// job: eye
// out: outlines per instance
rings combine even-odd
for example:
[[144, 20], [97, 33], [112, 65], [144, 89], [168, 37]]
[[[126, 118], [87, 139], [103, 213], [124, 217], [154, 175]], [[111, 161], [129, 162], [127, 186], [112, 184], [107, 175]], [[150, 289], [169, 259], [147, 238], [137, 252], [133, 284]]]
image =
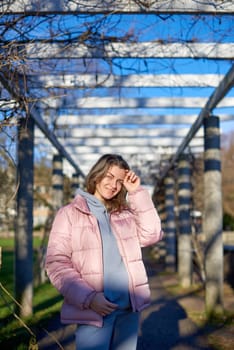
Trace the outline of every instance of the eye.
[[123, 184], [123, 180], [118, 180], [117, 183], [122, 186]]

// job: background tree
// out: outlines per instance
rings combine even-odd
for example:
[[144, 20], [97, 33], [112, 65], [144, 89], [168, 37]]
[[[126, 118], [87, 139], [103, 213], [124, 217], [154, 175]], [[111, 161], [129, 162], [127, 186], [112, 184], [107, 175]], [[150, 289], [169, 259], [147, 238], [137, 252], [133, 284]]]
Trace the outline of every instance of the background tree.
[[6, 144], [6, 136], [2, 133], [0, 137], [0, 230], [5, 234], [9, 234], [14, 228], [14, 219], [16, 211], [15, 210], [15, 197], [17, 189], [16, 178], [16, 170], [15, 163], [9, 152], [7, 151]]
[[222, 177], [223, 199], [224, 221], [224, 228], [231, 230], [234, 230], [234, 132], [231, 132], [223, 137], [222, 144], [223, 142], [222, 153]]

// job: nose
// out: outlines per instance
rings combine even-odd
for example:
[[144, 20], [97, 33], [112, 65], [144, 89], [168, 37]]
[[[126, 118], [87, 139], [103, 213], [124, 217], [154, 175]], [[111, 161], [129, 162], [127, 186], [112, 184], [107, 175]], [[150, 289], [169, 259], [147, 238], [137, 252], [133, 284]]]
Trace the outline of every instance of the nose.
[[111, 184], [112, 188], [116, 189], [117, 187], [117, 180], [113, 179], [112, 180]]

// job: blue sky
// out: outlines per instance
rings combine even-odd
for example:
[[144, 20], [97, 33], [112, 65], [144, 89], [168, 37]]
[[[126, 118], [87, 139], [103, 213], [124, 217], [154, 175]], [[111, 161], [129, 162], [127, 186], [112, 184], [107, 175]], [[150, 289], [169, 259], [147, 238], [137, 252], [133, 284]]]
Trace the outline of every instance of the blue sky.
[[19, 22], [19, 25], [24, 28], [25, 36], [13, 30], [8, 32], [8, 39], [22, 39], [26, 38], [37, 39], [49, 39], [52, 32], [56, 33], [57, 40], [76, 38], [85, 31], [92, 27], [96, 29], [97, 38], [102, 35], [109, 36], [122, 37], [127, 34], [132, 34], [132, 40], [145, 41], [158, 40], [168, 42], [172, 42], [180, 40], [186, 42], [196, 41], [209, 42], [217, 41], [220, 42], [232, 42], [234, 30], [233, 28], [234, 20], [234, 15], [167, 15], [160, 15], [144, 14], [140, 15], [128, 14], [122, 15], [114, 14], [109, 16], [95, 15], [90, 16], [84, 15], [48, 16], [46, 21], [39, 16], [25, 18], [23, 22]]

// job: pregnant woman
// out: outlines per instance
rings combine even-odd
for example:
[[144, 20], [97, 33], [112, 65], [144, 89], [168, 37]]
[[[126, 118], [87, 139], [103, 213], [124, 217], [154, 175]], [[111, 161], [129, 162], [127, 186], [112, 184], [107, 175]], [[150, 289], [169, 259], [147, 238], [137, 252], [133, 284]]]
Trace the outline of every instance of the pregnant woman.
[[61, 323], [77, 323], [76, 335], [76, 350], [136, 350], [137, 342], [140, 312], [150, 304], [150, 292], [146, 273], [142, 258], [141, 248], [155, 243], [162, 239], [161, 222], [148, 191], [141, 186], [139, 178], [120, 155], [112, 154], [106, 154], [101, 157], [91, 169], [86, 178], [85, 190], [78, 190], [73, 201], [59, 210], [55, 217], [49, 238], [46, 261], [47, 273], [51, 282], [63, 296], [64, 300], [61, 311]]

